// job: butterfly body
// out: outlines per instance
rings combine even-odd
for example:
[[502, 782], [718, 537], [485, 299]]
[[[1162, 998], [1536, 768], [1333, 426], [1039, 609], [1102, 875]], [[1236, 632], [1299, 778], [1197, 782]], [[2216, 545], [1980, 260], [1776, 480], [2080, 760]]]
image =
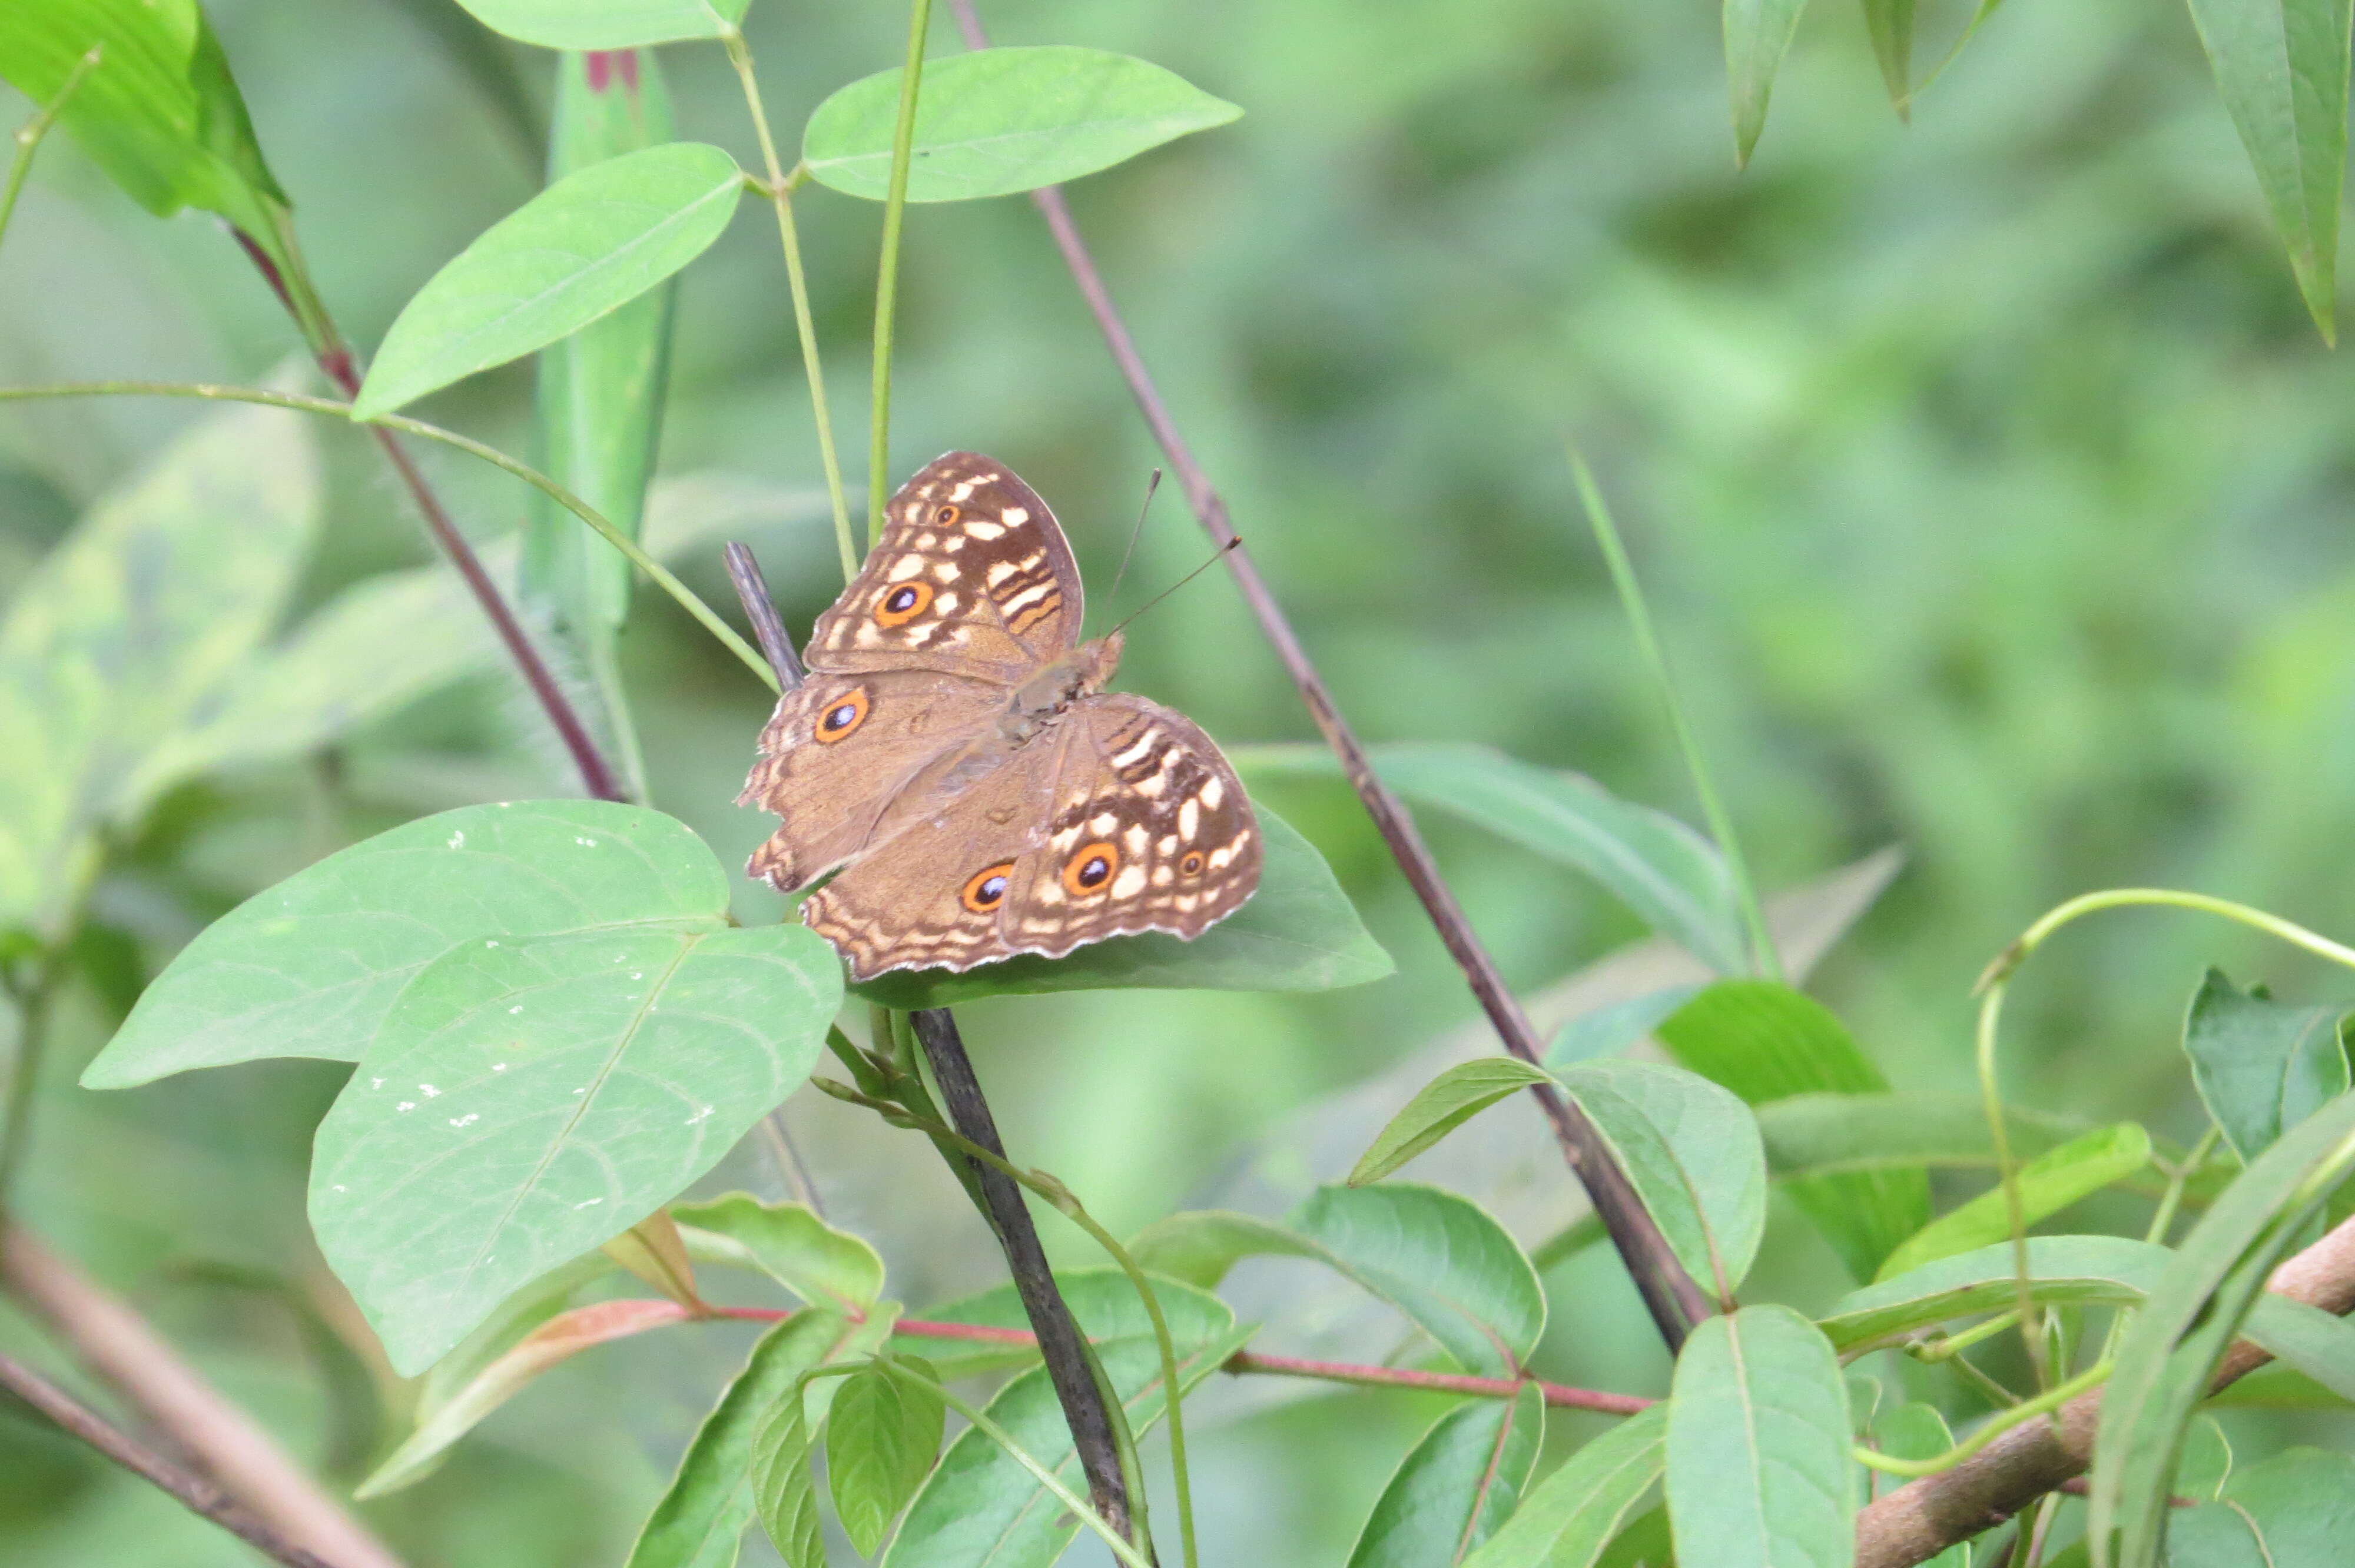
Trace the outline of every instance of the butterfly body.
[[1182, 715], [1140, 697], [1103, 691], [1120, 662], [1120, 634], [1079, 643], [1082, 589], [1069, 546], [1044, 503], [1000, 463], [975, 453], [953, 452], [926, 466], [888, 504], [889, 526], [859, 574], [815, 626], [806, 655], [810, 679], [781, 699], [740, 803], [762, 807], [783, 820], [747, 869], [789, 893], [839, 872], [804, 904], [804, 918], [835, 945], [861, 980], [897, 968], [966, 969], [1028, 952], [1060, 958], [1083, 943], [1154, 928], [1190, 938], [1241, 905], [1256, 888], [1263, 849], [1241, 785], [1209, 737]]

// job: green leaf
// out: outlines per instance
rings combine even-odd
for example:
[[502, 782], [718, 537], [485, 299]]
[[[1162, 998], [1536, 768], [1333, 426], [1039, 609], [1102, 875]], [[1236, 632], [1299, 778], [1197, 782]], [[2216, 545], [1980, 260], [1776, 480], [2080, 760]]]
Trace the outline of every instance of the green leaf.
[[[664, 408], [676, 282], [675, 279], [543, 350], [538, 366], [537, 410], [545, 471], [634, 539], [638, 536]], [[671, 140], [675, 132], [658, 57], [651, 50], [560, 55], [550, 128], [550, 179]], [[633, 569], [619, 551], [537, 490], [524, 530], [523, 592], [601, 658], [628, 611]]]
[[2355, 1324], [2327, 1310], [2286, 1296], [2269, 1294], [2262, 1298], [2243, 1329], [2244, 1335], [2280, 1360], [2344, 1399], [2355, 1400]]
[[[1977, 1095], [1903, 1092], [1878, 1094], [1815, 1094], [1796, 1096], [1754, 1107], [1771, 1169], [1777, 1177], [1912, 1167], [1992, 1169], [1997, 1160], [1982, 1100]], [[2015, 1157], [2032, 1158], [2095, 1129], [2084, 1119], [2007, 1105], [2006, 1126]]]
[[[827, 1568], [821, 1522], [810, 1471], [812, 1425], [799, 1388], [784, 1391], [756, 1422], [748, 1471], [754, 1504], [767, 1535], [787, 1568]], [[732, 1568], [733, 1552], [725, 1563], [715, 1563], [712, 1568]]]
[[932, 1467], [945, 1431], [945, 1404], [935, 1389], [893, 1377], [877, 1367], [853, 1374], [837, 1393], [826, 1425], [826, 1440], [828, 1480], [837, 1512], [851, 1542], [862, 1557], [872, 1557], [881, 1545], [890, 1525], [914, 1496]]
[[[1137, 58], [1081, 47], [993, 48], [926, 62], [922, 78], [906, 200], [940, 202], [1002, 196], [1064, 183], [1119, 164], [1172, 140], [1235, 121], [1243, 111], [1199, 90], [1172, 72]], [[804, 135], [803, 160], [816, 181], [852, 196], [882, 201], [887, 194], [902, 72], [892, 69], [837, 90], [812, 113]]]
[[1403, 1182], [1360, 1188], [1322, 1186], [1283, 1224], [1243, 1214], [1214, 1211], [1181, 1213], [1146, 1229], [1130, 1245], [1138, 1264], [1209, 1289], [1243, 1257], [1257, 1255], [1292, 1255], [1321, 1262], [1400, 1309], [1468, 1370], [1482, 1376], [1516, 1377], [1543, 1328], [1546, 1308], [1534, 1270], [1516, 1242], [1480, 1207], [1454, 1193]]
[[[2223, 1193], [2185, 1239], [2120, 1344], [2102, 1404], [2090, 1481], [2088, 1529], [2098, 1562], [2144, 1568], [2156, 1561], [2169, 1510], [2169, 1489], [2186, 1428], [2217, 1364], [2260, 1298], [2268, 1272], [2342, 1176], [2355, 1145], [2355, 1093], [2335, 1099], [2284, 1135]], [[2113, 1530], [2119, 1533], [2115, 1552], [2108, 1551]]]
[[1831, 1345], [1814, 1325], [1785, 1306], [1764, 1304], [1698, 1325], [1678, 1358], [1667, 1417], [1665, 1469], [1667, 1503], [1681, 1561], [1778, 1568], [1845, 1568], [1854, 1561], [1855, 1485], [1847, 1388]]
[[[2137, 1123], [2121, 1123], [2094, 1130], [2024, 1163], [2016, 1173], [2023, 1224], [2031, 1224], [2148, 1167], [2152, 1152], [2148, 1133]], [[1893, 1277], [1937, 1259], [1977, 1250], [2010, 1235], [2011, 1224], [2005, 1192], [1998, 1187], [1978, 1195], [1923, 1227], [1889, 1255], [1876, 1273], [1876, 1280]]]
[[[1811, 998], [1784, 984], [1757, 980], [1725, 980], [1702, 991], [1657, 1031], [1678, 1063], [1727, 1087], [1753, 1107], [1819, 1090], [1852, 1094], [1884, 1092], [1890, 1086], [1834, 1014]], [[1788, 1181], [1785, 1191], [1819, 1228], [1857, 1279], [1871, 1279], [1883, 1256], [1930, 1221], [1927, 1175], [1917, 1170], [1899, 1169], [1803, 1178]]]
[[[1092, 1341], [1152, 1335], [1151, 1319], [1124, 1270], [1109, 1266], [1055, 1271], [1055, 1282], [1080, 1327]], [[1208, 1289], [1156, 1272], [1151, 1281], [1175, 1344], [1181, 1349], [1227, 1336], [1236, 1327], [1231, 1308]], [[1031, 1324], [1016, 1287], [1010, 1282], [926, 1311], [928, 1320], [1028, 1331]], [[1038, 1364], [1040, 1356], [1034, 1343], [1007, 1343], [932, 1357], [943, 1375], [954, 1378]], [[901, 1355], [919, 1337], [903, 1334], [893, 1348]]]
[[1461, 1064], [1448, 1069], [1420, 1090], [1379, 1135], [1348, 1176], [1348, 1184], [1359, 1187], [1386, 1176], [1430, 1148], [1478, 1112], [1534, 1083], [1550, 1082], [1550, 1075], [1511, 1057], [1491, 1057]]
[[[1705, 839], [1671, 816], [1617, 799], [1582, 776], [1535, 767], [1486, 747], [1460, 744], [1379, 746], [1370, 754], [1378, 774], [1402, 796], [1480, 825], [1539, 854], [1586, 873], [1660, 934], [1671, 938], [1719, 973], [1740, 973], [1747, 968], [1746, 939], [1723, 858]], [[1251, 773], [1339, 775], [1339, 763], [1327, 747], [1300, 746], [1250, 748], [1237, 763]]]
[[1725, 1295], [1739, 1286], [1755, 1256], [1764, 1228], [1767, 1182], [1764, 1149], [1750, 1110], [1734, 1095], [1698, 1075], [1661, 1065], [1626, 1061], [1598, 1061], [1561, 1070], [1559, 1080], [1609, 1141], [1641, 1200], [1687, 1272], [1705, 1285], [1722, 1280]]
[[1862, 0], [1868, 35], [1891, 101], [1902, 118], [1907, 117], [1911, 93], [1911, 67], [1914, 31], [1915, 0]]
[[438, 1408], [362, 1483], [353, 1495], [363, 1499], [389, 1494], [425, 1477], [448, 1447], [544, 1371], [595, 1345], [687, 1320], [688, 1309], [672, 1300], [626, 1298], [599, 1303], [559, 1313], [536, 1328]]
[[508, 37], [550, 48], [575, 50], [617, 50], [680, 40], [724, 37], [741, 23], [751, 0], [458, 0], [485, 26]]
[[641, 1221], [702, 1174], [807, 1075], [840, 1001], [838, 960], [818, 937], [797, 926], [728, 929], [716, 915], [696, 924], [645, 925], [465, 943], [423, 969], [401, 993], [317, 1133], [310, 1193], [310, 1216], [323, 1251], [377, 1329], [397, 1370], [413, 1372], [447, 1350], [517, 1285]]
[[2204, 1502], [2218, 1500], [2232, 1474], [2234, 1459], [2229, 1440], [2213, 1415], [2202, 1415], [2197, 1418], [2187, 1431], [2184, 1456], [2175, 1480], [2176, 1495]]
[[1257, 801], [1253, 808], [1266, 844], [1260, 888], [1242, 907], [1190, 942], [1168, 933], [1151, 932], [1091, 944], [1059, 960], [1028, 954], [959, 974], [943, 970], [895, 970], [851, 988], [854, 995], [899, 1010], [940, 1007], [987, 996], [1123, 988], [1284, 991], [1332, 990], [1367, 983], [1394, 972], [1390, 956], [1372, 939], [1322, 856], [1287, 823]]
[[2343, 1037], [2348, 1011], [2342, 1003], [2301, 1007], [2240, 991], [2220, 970], [2210, 969], [2190, 1003], [2184, 1029], [2184, 1045], [2200, 1097], [2229, 1143], [2246, 1164], [2264, 1150], [2286, 1130], [2351, 1086]]
[[1600, 1057], [1618, 1054], [1651, 1034], [1660, 1023], [1678, 1011], [1702, 989], [1697, 985], [1670, 986], [1574, 1017], [1562, 1025], [1545, 1052], [1546, 1065], [1557, 1069]]
[[[1838, 1300], [1817, 1324], [1845, 1355], [1892, 1341], [1916, 1330], [1969, 1315], [2009, 1308], [2017, 1301], [2014, 1248], [2007, 1242], [1961, 1255], [1943, 1258], [1904, 1274], [1856, 1290]], [[2173, 1254], [2154, 1244], [2105, 1235], [2032, 1236], [2027, 1244], [2032, 1298], [2047, 1305], [2137, 1306], [2162, 1276]]]
[[126, 1087], [193, 1068], [283, 1055], [357, 1060], [403, 990], [428, 964], [464, 940], [599, 931], [632, 924], [717, 926], [728, 909], [729, 880], [707, 846], [680, 822], [643, 808], [581, 800], [470, 806], [410, 822], [334, 854], [240, 905], [194, 939], [147, 989], [121, 1029], [82, 1075], [90, 1088]]
[[1525, 1383], [1512, 1398], [1468, 1401], [1442, 1415], [1405, 1457], [1379, 1497], [1348, 1559], [1348, 1568], [1426, 1568], [1432, 1564], [1459, 1564], [1513, 1515], [1538, 1456], [1544, 1432], [1545, 1410], [1541, 1391], [1533, 1383]]
[[2252, 163], [2310, 313], [2326, 341], [2335, 341], [2335, 276], [2340, 193], [2345, 163], [2350, 75], [2350, 0], [2190, 0], [2190, 12], [2213, 68], [2219, 90]]
[[274, 246], [286, 198], [269, 171], [221, 48], [197, 0], [24, 0], [0, 7], [0, 74], [37, 102], [48, 103], [85, 53], [97, 47], [102, 57], [65, 106], [61, 122], [114, 182], [149, 212], [165, 217], [189, 205], [217, 213], [267, 246]]
[[1465, 1562], [1465, 1568], [1593, 1568], [1629, 1514], [1663, 1472], [1667, 1405], [1654, 1405], [1586, 1445], [1527, 1494], [1508, 1521]]
[[755, 1512], [750, 1476], [757, 1425], [792, 1393], [804, 1373], [836, 1359], [867, 1353], [890, 1320], [887, 1313], [865, 1325], [854, 1325], [835, 1311], [818, 1308], [797, 1313], [768, 1331], [703, 1423], [682, 1457], [672, 1482], [646, 1521], [627, 1561], [627, 1568], [729, 1568], [735, 1563], [741, 1532]]
[[2345, 1560], [2349, 1539], [2355, 1534], [2355, 1457], [2318, 1448], [2294, 1447], [2233, 1475], [2221, 1503], [2171, 1511], [2167, 1532], [2168, 1562], [2175, 1568], [2330, 1568]]
[[861, 1237], [832, 1226], [806, 1206], [795, 1203], [765, 1204], [749, 1193], [737, 1192], [696, 1203], [674, 1205], [670, 1213], [683, 1229], [691, 1254], [702, 1259], [723, 1261], [764, 1272], [810, 1305], [830, 1307], [854, 1317], [863, 1315], [879, 1298], [884, 1283], [884, 1265], [873, 1247]]
[[741, 172], [726, 151], [703, 143], [672, 143], [591, 164], [554, 183], [483, 234], [426, 282], [394, 321], [353, 407], [356, 418], [389, 412], [463, 377], [549, 345], [606, 315], [672, 276], [716, 241], [733, 215], [743, 186]]
[[51, 932], [78, 901], [97, 863], [99, 832], [134, 820], [153, 798], [141, 771], [148, 758], [229, 696], [240, 664], [269, 633], [297, 578], [319, 521], [317, 458], [298, 414], [250, 407], [208, 415], [173, 443], [144, 476], [103, 498], [21, 584], [0, 623], [0, 931], [19, 924]]
[[1806, 0], [1722, 0], [1722, 25], [1738, 165], [1746, 165], [1763, 128], [1775, 76], [1796, 32]]
[[[1081, 1527], [1060, 1502], [979, 1428], [968, 1427], [953, 1441], [910, 1508], [882, 1563], [885, 1568], [1045, 1568], [1058, 1559]], [[1021, 1447], [1081, 1496], [1086, 1493], [1063, 1413], [1043, 1366], [1015, 1378], [990, 1401], [986, 1413]], [[1098, 1342], [1098, 1358], [1120, 1399], [1132, 1431], [1141, 1438], [1164, 1415], [1166, 1404], [1158, 1350], [1150, 1336], [1134, 1336]], [[1248, 1342], [1255, 1330], [1247, 1325], [1179, 1352], [1180, 1396], [1216, 1372], [1223, 1361]]]

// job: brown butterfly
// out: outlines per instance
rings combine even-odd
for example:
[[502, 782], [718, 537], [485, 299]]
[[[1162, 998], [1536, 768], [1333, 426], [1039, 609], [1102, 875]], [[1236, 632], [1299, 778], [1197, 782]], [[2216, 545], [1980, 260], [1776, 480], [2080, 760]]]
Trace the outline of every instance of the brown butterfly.
[[739, 803], [776, 812], [783, 825], [752, 856], [747, 871], [790, 893], [843, 868], [803, 905], [804, 920], [837, 948], [858, 980], [905, 967], [963, 970], [1027, 952], [1059, 958], [1089, 942], [1154, 929], [1191, 939], [1247, 901], [1260, 880], [1263, 843], [1240, 779], [1207, 735], [1178, 713], [1137, 696], [1103, 693], [1121, 654], [1121, 634], [1079, 644], [1083, 590], [1070, 546], [1045, 502], [998, 461], [959, 450], [932, 461], [890, 499], [886, 530], [858, 576], [815, 624], [806, 652], [809, 679], [780, 700]]

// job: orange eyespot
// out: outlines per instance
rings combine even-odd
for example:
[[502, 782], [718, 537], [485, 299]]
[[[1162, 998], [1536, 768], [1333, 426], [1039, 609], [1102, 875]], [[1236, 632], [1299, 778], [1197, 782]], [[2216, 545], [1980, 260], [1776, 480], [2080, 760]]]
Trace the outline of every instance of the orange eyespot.
[[1110, 881], [1118, 868], [1120, 858], [1118, 849], [1109, 842], [1101, 841], [1081, 847], [1066, 863], [1061, 878], [1064, 887], [1073, 897], [1084, 897], [1102, 890]]
[[1199, 875], [1204, 868], [1206, 863], [1204, 854], [1199, 850], [1187, 852], [1180, 861], [1178, 868], [1181, 874], [1189, 877]]
[[869, 711], [869, 699], [864, 687], [853, 687], [821, 714], [815, 727], [815, 739], [823, 744], [831, 744], [846, 738], [862, 725]]
[[987, 867], [973, 875], [964, 885], [960, 900], [967, 910], [979, 914], [994, 913], [1004, 902], [1008, 891], [1013, 862], [1005, 862]]
[[946, 527], [955, 524], [961, 517], [961, 510], [954, 504], [943, 503], [936, 508], [932, 514], [932, 521], [936, 526]]
[[920, 581], [908, 581], [890, 588], [877, 604], [873, 619], [884, 628], [895, 628], [906, 623], [923, 612], [932, 602], [933, 591], [929, 584]]

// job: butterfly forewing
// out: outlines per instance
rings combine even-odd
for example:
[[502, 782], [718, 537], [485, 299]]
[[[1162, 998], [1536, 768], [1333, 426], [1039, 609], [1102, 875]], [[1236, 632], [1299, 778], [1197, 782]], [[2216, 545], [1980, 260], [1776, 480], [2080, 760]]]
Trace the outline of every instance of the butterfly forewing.
[[848, 672], [922, 666], [1015, 683], [1075, 646], [1082, 611], [1082, 584], [1069, 546], [1044, 501], [996, 461], [974, 453], [951, 452], [927, 465], [894, 495], [886, 509], [887, 527], [856, 578], [814, 628], [806, 659], [813, 669]]

